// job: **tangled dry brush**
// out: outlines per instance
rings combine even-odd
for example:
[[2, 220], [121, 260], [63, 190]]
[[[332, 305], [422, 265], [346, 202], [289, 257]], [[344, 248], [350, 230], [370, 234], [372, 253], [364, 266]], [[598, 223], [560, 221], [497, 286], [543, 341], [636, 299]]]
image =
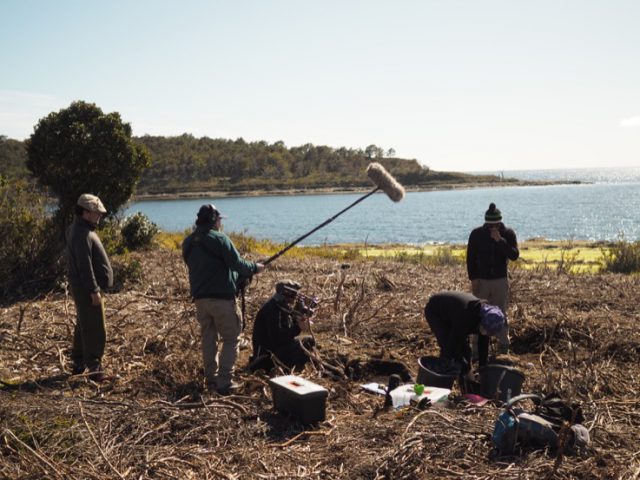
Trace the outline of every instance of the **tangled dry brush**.
[[[310, 429], [274, 411], [266, 378], [239, 371], [240, 393], [230, 397], [209, 396], [203, 391], [198, 329], [187, 287], [186, 272], [176, 252], [157, 250], [142, 255], [144, 281], [107, 297], [108, 339], [105, 368], [122, 377], [114, 384], [98, 385], [83, 377], [69, 377], [66, 357], [73, 327], [74, 305], [64, 293], [56, 292], [35, 301], [14, 304], [0, 311], [0, 478], [17, 479], [158, 479], [323, 478], [330, 479], [499, 478], [503, 479], [554, 478], [638, 478], [640, 474], [640, 447], [637, 441], [640, 424], [638, 364], [640, 344], [637, 322], [638, 277], [618, 275], [569, 276], [548, 271], [513, 270], [513, 296], [510, 311], [514, 357], [527, 375], [524, 392], [560, 392], [564, 398], [582, 403], [593, 446], [577, 456], [559, 457], [540, 450], [509, 458], [492, 459], [490, 436], [499, 407], [489, 404], [479, 408], [459, 401], [454, 390], [450, 405], [421, 411], [411, 408], [388, 412], [382, 408], [383, 398], [364, 392], [359, 385], [372, 379], [384, 381], [380, 359], [404, 362], [415, 375], [418, 356], [437, 351], [421, 314], [428, 295], [441, 289], [467, 290], [466, 274], [460, 266], [432, 266], [386, 261], [359, 261], [347, 266], [332, 260], [296, 260], [284, 257], [255, 279], [248, 291], [246, 337], [250, 338], [251, 320], [262, 302], [270, 296], [274, 281], [288, 276], [303, 283], [306, 291], [322, 299], [314, 329], [323, 363], [311, 364], [302, 375], [328, 388], [327, 420]], [[245, 367], [250, 351], [242, 349], [239, 365]]]

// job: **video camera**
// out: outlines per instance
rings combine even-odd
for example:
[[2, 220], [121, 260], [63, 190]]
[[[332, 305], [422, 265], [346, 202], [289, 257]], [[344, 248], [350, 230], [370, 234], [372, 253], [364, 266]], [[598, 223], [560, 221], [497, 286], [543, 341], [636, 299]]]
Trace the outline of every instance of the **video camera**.
[[309, 297], [298, 292], [292, 311], [294, 315], [306, 317], [310, 317], [314, 315], [318, 305], [318, 300], [314, 297]]
[[315, 297], [309, 297], [299, 292], [299, 286], [294, 287], [287, 285], [282, 285], [281, 283], [279, 291], [287, 300], [287, 304], [292, 306], [283, 309], [295, 317], [310, 317], [314, 315], [318, 305], [318, 299]]

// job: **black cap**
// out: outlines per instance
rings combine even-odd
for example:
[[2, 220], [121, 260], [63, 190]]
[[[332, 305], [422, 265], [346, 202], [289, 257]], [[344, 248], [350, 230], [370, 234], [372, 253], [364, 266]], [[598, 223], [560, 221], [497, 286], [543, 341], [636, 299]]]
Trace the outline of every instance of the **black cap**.
[[301, 285], [299, 283], [289, 279], [284, 280], [280, 281], [276, 284], [276, 292], [287, 297], [295, 297], [300, 289], [301, 289]]
[[201, 206], [197, 214], [196, 224], [200, 224], [213, 223], [219, 218], [226, 218], [226, 216], [222, 215], [218, 209], [212, 204], [207, 204]]

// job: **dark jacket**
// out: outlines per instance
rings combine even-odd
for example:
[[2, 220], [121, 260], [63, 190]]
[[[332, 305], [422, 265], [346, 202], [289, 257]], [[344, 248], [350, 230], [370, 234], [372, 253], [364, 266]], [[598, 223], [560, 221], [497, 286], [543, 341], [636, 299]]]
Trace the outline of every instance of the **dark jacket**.
[[519, 256], [516, 235], [513, 230], [505, 227], [504, 224], [500, 223], [499, 230], [503, 240], [496, 241], [491, 238], [490, 232], [486, 225], [475, 228], [470, 234], [467, 247], [467, 266], [468, 276], [470, 280], [481, 279], [494, 279], [505, 278], [507, 275], [507, 266], [508, 260], [516, 260]]
[[425, 308], [425, 317], [437, 339], [441, 352], [441, 357], [465, 362], [468, 367], [471, 363], [471, 351], [468, 340], [469, 334], [479, 334], [478, 346], [479, 360], [480, 365], [487, 365], [489, 338], [479, 333], [480, 313], [480, 307], [484, 302], [471, 294], [462, 292], [443, 291], [431, 296]]
[[204, 298], [233, 299], [236, 293], [237, 283], [240, 277], [249, 277], [256, 272], [256, 264], [242, 258], [230, 239], [226, 234], [211, 229], [211, 225], [199, 225], [192, 234], [185, 238], [182, 245], [182, 252], [183, 258], [188, 267], [191, 294], [194, 299]]
[[288, 313], [279, 308], [277, 298], [273, 297], [264, 304], [257, 314], [254, 325], [252, 337], [253, 355], [252, 359], [270, 352], [277, 355], [279, 349], [286, 348], [301, 332], [298, 322]]
[[69, 282], [74, 287], [81, 288], [89, 294], [96, 293], [113, 285], [113, 271], [105, 250], [98, 236], [95, 232], [95, 226], [82, 218], [76, 217], [75, 221], [68, 227], [66, 238], [66, 252]]

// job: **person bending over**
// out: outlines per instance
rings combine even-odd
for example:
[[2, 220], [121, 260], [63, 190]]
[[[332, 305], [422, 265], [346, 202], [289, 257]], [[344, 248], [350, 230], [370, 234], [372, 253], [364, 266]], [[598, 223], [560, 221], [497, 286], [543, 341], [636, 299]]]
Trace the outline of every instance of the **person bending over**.
[[479, 334], [479, 363], [481, 367], [486, 365], [488, 361], [488, 354], [489, 336], [495, 336], [505, 327], [505, 316], [499, 307], [491, 305], [469, 293], [449, 291], [443, 291], [431, 296], [425, 308], [425, 314], [426, 320], [435, 336], [440, 349], [440, 358], [443, 365], [460, 365], [462, 374], [467, 374], [471, 368], [471, 350], [468, 337], [473, 334]]

